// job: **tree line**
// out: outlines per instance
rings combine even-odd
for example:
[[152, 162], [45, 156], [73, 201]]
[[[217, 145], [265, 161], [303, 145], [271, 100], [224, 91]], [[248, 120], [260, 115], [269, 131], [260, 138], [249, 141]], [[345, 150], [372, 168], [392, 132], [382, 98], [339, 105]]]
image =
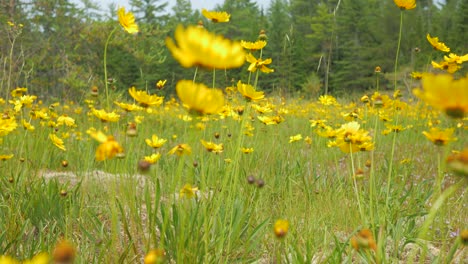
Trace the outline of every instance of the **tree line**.
[[[265, 10], [252, 0], [226, 0], [214, 9], [231, 13], [231, 21], [227, 23], [212, 23], [203, 17], [200, 10], [194, 10], [189, 0], [177, 0], [175, 5], [170, 9], [166, 0], [130, 0], [130, 6], [140, 28], [140, 34], [130, 35], [118, 30], [110, 39], [108, 34], [118, 25], [116, 11], [118, 7], [114, 5], [103, 8], [91, 0], [83, 0], [79, 3], [68, 0], [0, 0], [0, 33], [2, 37], [0, 44], [0, 74], [2, 97], [6, 97], [9, 91], [17, 87], [26, 87], [44, 99], [65, 98], [76, 100], [85, 98], [92, 86], [102, 88], [104, 84], [103, 56], [105, 43], [109, 41], [107, 53], [107, 70], [114, 89], [125, 92], [130, 86], [153, 91], [158, 80], [167, 80], [166, 89], [161, 93], [173, 93], [175, 83], [181, 79], [193, 79], [193, 69], [184, 69], [173, 59], [164, 44], [165, 36], [172, 36], [177, 24], [196, 25], [201, 21], [208, 30], [235, 40], [256, 41], [261, 30], [265, 30], [268, 44], [263, 51], [263, 58], [273, 58], [271, 66], [276, 72], [260, 76], [259, 85], [260, 90], [288, 95], [296, 94], [311, 96], [325, 93], [342, 94], [369, 89], [375, 86], [375, 67], [380, 66], [383, 72], [380, 78], [381, 88], [391, 87], [400, 25], [400, 12], [404, 12], [401, 44], [398, 62], [398, 87], [403, 90], [412, 88], [409, 75], [412, 71], [431, 71], [430, 60], [440, 60], [443, 54], [435, 52], [427, 42], [426, 33], [437, 36], [459, 55], [468, 54], [468, 0], [448, 0], [444, 1], [418, 0], [416, 9], [403, 11], [397, 8], [392, 0], [272, 0]], [[245, 80], [248, 75], [246, 67], [217, 74], [217, 86], [222, 88], [233, 85], [240, 79]], [[200, 71], [197, 79], [211, 84], [211, 72]], [[458, 74], [467, 74], [465, 70]]]

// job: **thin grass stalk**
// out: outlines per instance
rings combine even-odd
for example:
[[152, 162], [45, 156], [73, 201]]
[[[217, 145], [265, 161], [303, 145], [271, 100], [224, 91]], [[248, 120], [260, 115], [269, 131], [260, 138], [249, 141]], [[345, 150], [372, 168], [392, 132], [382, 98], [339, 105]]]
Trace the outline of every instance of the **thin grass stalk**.
[[108, 87], [108, 82], [107, 63], [107, 55], [108, 45], [112, 36], [116, 31], [119, 28], [115, 27], [111, 32], [108, 37], [105, 44], [104, 49], [103, 68], [104, 66], [104, 78], [106, 97], [106, 101], [108, 110], [110, 110], [109, 96]]
[[403, 19], [403, 10], [401, 10], [400, 13], [400, 21], [399, 36], [398, 40], [397, 49], [395, 60], [394, 77], [394, 90], [398, 89], [397, 88], [397, 76], [398, 60], [400, 49], [402, 35]]

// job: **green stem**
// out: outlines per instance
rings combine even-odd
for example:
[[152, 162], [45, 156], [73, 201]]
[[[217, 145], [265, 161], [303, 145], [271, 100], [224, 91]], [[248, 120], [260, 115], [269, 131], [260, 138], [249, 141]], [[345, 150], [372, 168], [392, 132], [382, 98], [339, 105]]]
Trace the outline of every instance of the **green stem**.
[[[254, 85], [254, 89], [256, 90], [258, 81], [259, 73], [260, 70], [257, 67], [256, 74]], [[262, 59], [263, 52], [263, 48], [262, 50], [261, 48], [260, 53], [259, 59]]]
[[108, 45], [112, 36], [118, 28], [119, 27], [115, 27], [111, 32], [109, 35], [105, 44], [104, 51], [104, 57], [103, 61], [104, 67], [104, 79], [106, 95], [106, 101], [108, 110], [110, 110], [109, 96], [108, 89], [108, 84], [107, 65], [107, 53]]
[[193, 82], [194, 84], [197, 76], [198, 70], [198, 65], [195, 69], [193, 80]]
[[[389, 163], [387, 180], [386, 199], [386, 207], [388, 210], [388, 206], [390, 197], [390, 193], [391, 179], [393, 167], [393, 162], [395, 150], [396, 141], [397, 133], [399, 133], [395, 131], [393, 135], [392, 146], [390, 159]], [[398, 125], [399, 121], [399, 116], [397, 113], [396, 118], [396, 124], [394, 125]]]
[[213, 90], [215, 87], [215, 83], [216, 75], [215, 71], [216, 73], [216, 69], [213, 69], [213, 72], [212, 85]]
[[353, 158], [352, 145], [353, 144], [349, 143], [350, 155], [350, 156], [352, 171], [353, 185], [356, 197], [361, 218], [361, 221], [364, 220], [364, 216], [361, 205], [359, 192], [358, 192], [356, 179], [354, 162]]
[[397, 74], [398, 60], [400, 48], [402, 32], [403, 20], [403, 11], [401, 11], [400, 16], [400, 22], [399, 35], [397, 49], [395, 60], [394, 78], [394, 90], [398, 89], [397, 88]]

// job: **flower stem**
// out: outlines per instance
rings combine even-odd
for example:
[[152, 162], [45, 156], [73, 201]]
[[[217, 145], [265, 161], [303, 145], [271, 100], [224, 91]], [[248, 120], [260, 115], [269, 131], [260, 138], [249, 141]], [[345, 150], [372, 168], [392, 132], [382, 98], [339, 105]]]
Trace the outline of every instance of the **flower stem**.
[[104, 79], [106, 95], [106, 101], [108, 110], [110, 110], [109, 96], [108, 89], [108, 84], [107, 65], [107, 53], [108, 45], [113, 34], [114, 34], [118, 27], [115, 27], [111, 32], [109, 35], [105, 44], [104, 51], [104, 57], [103, 61], [104, 67]]
[[398, 60], [400, 48], [402, 34], [403, 18], [403, 11], [400, 11], [400, 22], [399, 35], [397, 49], [395, 60], [394, 79], [394, 90], [398, 89], [397, 88], [397, 74]]
[[215, 75], [216, 70], [214, 69], [213, 68], [213, 73], [212, 86], [213, 90], [215, 88], [215, 84], [216, 74]]
[[198, 70], [198, 65], [195, 69], [193, 80], [193, 82], [194, 84], [197, 76]]
[[353, 157], [352, 145], [353, 144], [349, 143], [350, 156], [352, 173], [353, 183], [353, 185], [356, 197], [361, 218], [361, 221], [364, 220], [364, 216], [361, 205], [359, 192], [358, 192], [356, 179], [354, 162]]

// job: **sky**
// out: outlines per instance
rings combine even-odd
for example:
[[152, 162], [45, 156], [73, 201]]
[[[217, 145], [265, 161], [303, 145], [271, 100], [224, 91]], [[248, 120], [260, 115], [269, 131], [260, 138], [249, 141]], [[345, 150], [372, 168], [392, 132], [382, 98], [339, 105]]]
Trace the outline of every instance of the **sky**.
[[[190, 0], [192, 4], [192, 9], [196, 10], [200, 10], [204, 8], [209, 10], [214, 8], [217, 4], [221, 4], [225, 1], [223, 0]], [[107, 7], [110, 3], [114, 3], [118, 6], [123, 6], [127, 8], [128, 10], [129, 6], [129, 1], [127, 0], [100, 0], [99, 3], [102, 9], [107, 9]], [[251, 2], [255, 2], [257, 3], [259, 7], [264, 7], [262, 8], [267, 9], [269, 5], [270, 1], [271, 0], [259, 0], [255, 1], [255, 0]], [[165, 0], [168, 2], [168, 6], [167, 11], [171, 10], [176, 1], [174, 0]]]

